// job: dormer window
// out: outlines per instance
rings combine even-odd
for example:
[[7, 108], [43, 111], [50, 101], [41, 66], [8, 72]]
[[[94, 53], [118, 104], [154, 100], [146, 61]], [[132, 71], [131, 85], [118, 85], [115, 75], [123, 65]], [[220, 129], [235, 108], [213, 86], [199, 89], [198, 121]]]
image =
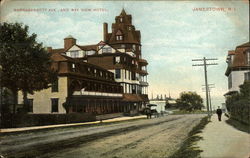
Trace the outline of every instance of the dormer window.
[[78, 58], [79, 56], [79, 51], [71, 51], [70, 53], [70, 57], [74, 58]]
[[104, 48], [102, 49], [102, 53], [112, 53], [112, 48], [110, 47], [106, 48]]
[[116, 38], [116, 40], [123, 40], [123, 36], [121, 35], [117, 35]]
[[116, 33], [116, 40], [123, 40], [123, 35], [121, 31], [119, 29]]

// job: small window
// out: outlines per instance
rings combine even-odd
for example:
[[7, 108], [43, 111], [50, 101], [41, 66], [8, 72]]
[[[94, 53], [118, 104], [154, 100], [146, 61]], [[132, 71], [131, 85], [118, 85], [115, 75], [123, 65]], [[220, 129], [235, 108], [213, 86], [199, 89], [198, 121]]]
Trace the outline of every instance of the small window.
[[232, 87], [232, 77], [231, 73], [228, 77], [228, 88], [231, 89]]
[[246, 81], [250, 81], [250, 72], [246, 72], [245, 74], [244, 72], [244, 80]]
[[116, 38], [116, 40], [123, 40], [123, 36], [121, 35], [117, 35]]
[[58, 79], [56, 79], [52, 84], [51, 88], [51, 92], [58, 92]]
[[141, 46], [139, 46], [139, 50], [141, 50]]
[[128, 26], [128, 30], [131, 30], [131, 26]]
[[120, 79], [121, 77], [121, 73], [120, 69], [115, 69], [115, 77], [116, 79]]
[[125, 44], [121, 44], [121, 48], [125, 48]]
[[120, 63], [120, 56], [116, 56], [115, 59], [115, 63]]
[[70, 57], [74, 58], [78, 58], [79, 56], [79, 51], [71, 51], [70, 53]]
[[72, 64], [72, 71], [75, 72], [76, 72], [76, 66], [73, 62]]
[[102, 51], [104, 53], [112, 53], [112, 48], [108, 47], [110, 48], [103, 48]]
[[56, 98], [52, 98], [51, 101], [51, 112], [53, 113], [54, 112], [58, 112], [58, 100], [60, 99]]
[[120, 18], [120, 22], [123, 22], [123, 18]]
[[133, 49], [136, 50], [136, 45], [133, 45]]
[[249, 49], [246, 53], [247, 57], [247, 64], [250, 65], [250, 51]]
[[28, 99], [28, 112], [33, 112], [33, 99]]
[[125, 70], [125, 80], [127, 77], [127, 72], [125, 68], [124, 72]]

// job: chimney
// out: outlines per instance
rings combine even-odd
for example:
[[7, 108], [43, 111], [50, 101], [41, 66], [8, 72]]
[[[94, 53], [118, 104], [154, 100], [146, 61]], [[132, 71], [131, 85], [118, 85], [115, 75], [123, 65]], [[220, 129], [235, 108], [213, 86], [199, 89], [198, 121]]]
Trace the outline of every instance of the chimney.
[[108, 28], [108, 24], [107, 23], [103, 23], [103, 38], [104, 42], [107, 42]]
[[51, 53], [52, 51], [52, 47], [46, 47], [47, 52]]
[[76, 44], [76, 39], [70, 35], [65, 38], [64, 39], [64, 49], [66, 50], [70, 48], [71, 47]]

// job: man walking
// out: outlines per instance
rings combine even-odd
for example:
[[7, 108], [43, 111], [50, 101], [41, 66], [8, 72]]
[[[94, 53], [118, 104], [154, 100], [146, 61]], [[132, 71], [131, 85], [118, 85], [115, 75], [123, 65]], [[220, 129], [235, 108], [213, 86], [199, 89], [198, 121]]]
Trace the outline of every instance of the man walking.
[[222, 110], [221, 110], [219, 106], [218, 105], [218, 110], [217, 108], [216, 112], [218, 116], [218, 120], [221, 121]]

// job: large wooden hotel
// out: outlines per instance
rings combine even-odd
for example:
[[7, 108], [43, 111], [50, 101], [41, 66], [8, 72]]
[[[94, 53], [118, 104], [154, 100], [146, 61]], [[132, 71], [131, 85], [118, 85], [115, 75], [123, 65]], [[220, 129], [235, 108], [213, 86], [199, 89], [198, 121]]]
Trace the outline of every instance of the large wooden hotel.
[[[52, 53], [51, 57], [53, 61], [53, 69], [58, 70], [58, 80], [50, 86], [51, 88], [40, 91], [28, 96], [29, 102], [29, 113], [50, 113], [54, 114], [59, 113], [70, 113], [74, 112], [87, 113], [98, 115], [117, 113], [125, 113], [134, 114], [139, 112], [149, 102], [148, 97], [147, 66], [148, 64], [146, 60], [142, 58], [141, 47], [141, 36], [140, 31], [135, 29], [135, 27], [132, 23], [132, 16], [127, 14], [124, 9], [123, 9], [119, 16], [116, 16], [115, 21], [112, 25], [112, 32], [108, 32], [108, 23], [103, 23], [103, 40], [96, 44], [90, 45], [78, 45], [75, 38], [71, 36], [66, 37], [64, 40], [64, 48], [56, 49], [48, 47], [48, 52]], [[19, 98], [19, 102], [23, 101], [21, 95]]]

